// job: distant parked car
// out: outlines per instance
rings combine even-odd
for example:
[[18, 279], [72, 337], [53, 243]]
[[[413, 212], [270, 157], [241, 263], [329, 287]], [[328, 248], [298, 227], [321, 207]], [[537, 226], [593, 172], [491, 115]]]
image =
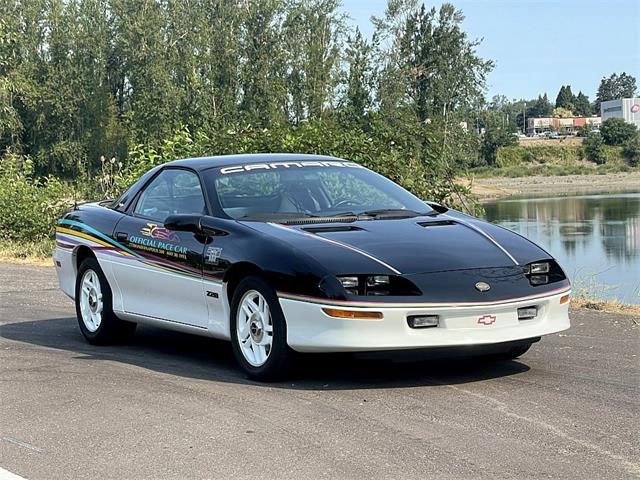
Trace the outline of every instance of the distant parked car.
[[559, 137], [558, 133], [556, 132], [549, 132], [548, 138], [551, 139], [558, 139]]

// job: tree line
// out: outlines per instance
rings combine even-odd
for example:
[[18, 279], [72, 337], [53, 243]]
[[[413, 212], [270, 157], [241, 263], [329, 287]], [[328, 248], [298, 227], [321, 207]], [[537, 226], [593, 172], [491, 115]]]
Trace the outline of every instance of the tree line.
[[[103, 169], [105, 161], [129, 162], [132, 151], [157, 152], [176, 138], [207, 138], [195, 152], [206, 155], [253, 148], [289, 150], [299, 149], [365, 159], [365, 163], [391, 174], [410, 188], [410, 180], [399, 173], [405, 168], [430, 172], [430, 187], [447, 189], [456, 169], [491, 162], [498, 146], [515, 142], [513, 132], [524, 127], [524, 117], [565, 113], [589, 114], [594, 108], [585, 94], [573, 95], [570, 86], [562, 86], [554, 105], [545, 94], [531, 100], [511, 101], [500, 95], [487, 102], [484, 96], [486, 78], [495, 64], [477, 55], [478, 40], [470, 38], [462, 28], [463, 13], [448, 3], [429, 9], [417, 0], [390, 0], [383, 15], [372, 18], [374, 36], [367, 40], [357, 28], [350, 27], [336, 0], [0, 0], [0, 153], [29, 157], [34, 175], [53, 175], [66, 179], [90, 177]], [[636, 93], [636, 79], [624, 73], [603, 79], [595, 102]], [[305, 142], [300, 132], [319, 142]], [[376, 149], [364, 148], [368, 140]]]
[[375, 33], [370, 41], [356, 29], [350, 28], [337, 0], [0, 0], [0, 151], [29, 155], [37, 173], [73, 177], [84, 171], [98, 171], [101, 157], [125, 160], [133, 145], [158, 145], [181, 129], [209, 132], [242, 128], [297, 127], [305, 123], [323, 122], [339, 129], [370, 130], [375, 122], [419, 126], [433, 121], [432, 138], [451, 133], [455, 127], [482, 98], [486, 77], [494, 64], [476, 54], [477, 40], [469, 39], [461, 27], [464, 16], [449, 3], [430, 10], [416, 0], [390, 0], [384, 15], [373, 19]]

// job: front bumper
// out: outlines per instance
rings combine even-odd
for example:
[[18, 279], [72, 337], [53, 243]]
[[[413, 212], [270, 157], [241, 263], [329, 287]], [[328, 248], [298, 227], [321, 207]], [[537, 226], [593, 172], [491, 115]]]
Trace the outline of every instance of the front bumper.
[[[358, 307], [322, 304], [304, 300], [280, 297], [280, 303], [287, 322], [287, 340], [290, 347], [298, 352], [340, 352], [379, 351], [495, 344], [533, 338], [566, 330], [571, 326], [568, 315], [569, 302], [560, 303], [561, 298], [571, 292], [567, 290], [552, 295], [534, 298], [514, 300], [497, 303], [453, 306], [441, 305], [376, 306]], [[323, 306], [345, 310], [360, 310], [382, 312], [384, 318], [377, 320], [356, 320], [330, 317], [323, 310]], [[408, 326], [407, 316], [423, 314], [438, 315], [440, 320], [437, 327], [417, 329]], [[533, 320], [518, 320], [517, 308], [536, 306], [539, 312]], [[485, 316], [496, 317], [492, 324], [478, 323], [479, 318]]]

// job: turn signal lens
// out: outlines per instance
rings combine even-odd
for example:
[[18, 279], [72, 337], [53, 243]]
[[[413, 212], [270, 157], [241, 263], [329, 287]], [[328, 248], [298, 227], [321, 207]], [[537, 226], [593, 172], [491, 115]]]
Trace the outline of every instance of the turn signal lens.
[[383, 318], [383, 314], [381, 312], [371, 311], [347, 310], [336, 309], [330, 308], [322, 308], [323, 312], [328, 315], [332, 317], [338, 318], [358, 320], [380, 320]]
[[560, 298], [560, 304], [565, 304], [569, 302], [570, 296], [568, 293]]

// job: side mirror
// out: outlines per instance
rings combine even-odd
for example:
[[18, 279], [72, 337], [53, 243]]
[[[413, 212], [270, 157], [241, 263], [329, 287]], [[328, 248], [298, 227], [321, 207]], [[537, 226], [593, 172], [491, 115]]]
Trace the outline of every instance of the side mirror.
[[194, 214], [175, 214], [166, 218], [164, 225], [168, 230], [190, 232], [196, 234], [214, 236], [227, 235], [228, 231], [224, 228], [224, 220], [209, 216]]
[[449, 209], [447, 207], [435, 202], [431, 201], [425, 201], [426, 204], [431, 208], [438, 213], [446, 213]]
[[169, 230], [176, 231], [182, 231], [196, 233], [203, 233], [200, 226], [202, 215], [190, 214], [175, 214], [167, 217], [164, 222], [164, 226]]

